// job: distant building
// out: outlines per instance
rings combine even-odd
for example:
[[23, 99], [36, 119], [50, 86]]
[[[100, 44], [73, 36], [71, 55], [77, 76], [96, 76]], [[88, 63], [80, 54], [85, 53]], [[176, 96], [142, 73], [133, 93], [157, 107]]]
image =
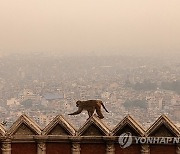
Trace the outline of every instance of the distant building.
[[173, 106], [173, 116], [174, 116], [176, 120], [180, 120], [180, 104], [177, 104]]
[[48, 101], [60, 100], [64, 99], [64, 94], [62, 93], [46, 93], [42, 95], [42, 98], [46, 99]]
[[29, 100], [39, 100], [40, 98], [40, 96], [33, 93], [33, 91], [29, 89], [24, 89], [23, 91], [19, 92], [18, 97], [21, 101], [27, 100], [31, 99]]
[[18, 100], [16, 98], [12, 98], [8, 100], [7, 101], [7, 105], [10, 106], [15, 105], [19, 105], [20, 104]]

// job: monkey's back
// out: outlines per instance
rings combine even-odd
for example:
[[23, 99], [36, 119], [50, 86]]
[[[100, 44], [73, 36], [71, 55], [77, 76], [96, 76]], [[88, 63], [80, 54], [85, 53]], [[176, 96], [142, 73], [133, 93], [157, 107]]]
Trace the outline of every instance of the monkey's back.
[[82, 105], [86, 108], [92, 108], [93, 106], [93, 108], [97, 106], [98, 105], [99, 107], [102, 103], [102, 101], [100, 100], [89, 100], [85, 101], [81, 101], [83, 102]]

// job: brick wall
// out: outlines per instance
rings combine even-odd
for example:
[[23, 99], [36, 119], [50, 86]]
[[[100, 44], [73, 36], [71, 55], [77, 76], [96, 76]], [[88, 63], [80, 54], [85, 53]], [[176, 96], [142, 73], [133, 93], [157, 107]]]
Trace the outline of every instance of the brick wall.
[[87, 120], [82, 127], [77, 130], [61, 115], [56, 116], [45, 128], [40, 128], [32, 119], [25, 115], [21, 115], [17, 120], [9, 129], [5, 129], [1, 124], [0, 127], [0, 154], [142, 154], [165, 154], [163, 153], [172, 154], [180, 154], [180, 144], [166, 144], [162, 145], [158, 144], [136, 144], [133, 139], [133, 142], [129, 147], [125, 148], [121, 148], [118, 142], [119, 136], [122, 133], [126, 133], [128, 132], [134, 136], [141, 137], [176, 137], [180, 136], [180, 131], [178, 127], [169, 119], [164, 115], [160, 116], [147, 130], [144, 130], [142, 126], [135, 120], [129, 115], [123, 119], [112, 129], [110, 129], [106, 126], [105, 121], [103, 121], [94, 116]]

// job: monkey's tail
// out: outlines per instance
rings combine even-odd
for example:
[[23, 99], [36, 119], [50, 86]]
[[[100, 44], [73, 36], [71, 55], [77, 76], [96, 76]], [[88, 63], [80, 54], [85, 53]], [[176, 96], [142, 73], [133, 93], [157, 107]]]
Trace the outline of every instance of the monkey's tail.
[[106, 110], [105, 111], [109, 113], [109, 112], [104, 105], [102, 101], [101, 103], [102, 107]]

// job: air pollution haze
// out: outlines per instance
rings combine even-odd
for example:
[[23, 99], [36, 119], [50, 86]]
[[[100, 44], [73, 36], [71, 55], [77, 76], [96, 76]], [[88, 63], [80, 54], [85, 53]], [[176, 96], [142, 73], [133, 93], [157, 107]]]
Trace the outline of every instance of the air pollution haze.
[[21, 0], [0, 0], [0, 52], [5, 53], [26, 52], [24, 53], [39, 52], [51, 52], [75, 54], [78, 53], [111, 53], [129, 53], [136, 54], [141, 53], [145, 54], [156, 53], [178, 53], [180, 50], [180, 45], [179, 41], [180, 35], [180, 1], [178, 0], [129, 0], [75, 0], [31, 0], [27, 1]]
[[[102, 136], [107, 134], [110, 138], [106, 141], [113, 139], [108, 134], [120, 135], [120, 130], [132, 130], [136, 127], [139, 132], [131, 133], [143, 136], [149, 134], [154, 134], [162, 136], [166, 131], [168, 136], [179, 136], [180, 120], [180, 23], [180, 0], [63, 0], [0, 0], [0, 135], [2, 147], [9, 137], [13, 138], [12, 143], [24, 141], [24, 130], [21, 135], [21, 128], [28, 131], [32, 129], [35, 134], [41, 134], [41, 130], [46, 134], [53, 134], [52, 138], [46, 140], [49, 143], [55, 141], [60, 133], [69, 135], [80, 134], [78, 137], [89, 135], [88, 133]], [[94, 114], [98, 114], [98, 118], [105, 122], [105, 127], [99, 123], [91, 125], [84, 129], [80, 126], [86, 126], [88, 118]], [[40, 129], [30, 121], [24, 120], [25, 115], [35, 120], [42, 130]], [[18, 151], [16, 146], [11, 146], [8, 142], [8, 149], [10, 145], [15, 153], [24, 153]], [[70, 124], [71, 122], [79, 131], [72, 131]], [[57, 151], [57, 153], [69, 153], [64, 151], [64, 147], [58, 146], [63, 152]], [[64, 121], [58, 115], [63, 115], [70, 123]], [[106, 149], [97, 146], [98, 151], [92, 152], [100, 154], [99, 149]], [[168, 150], [171, 146], [174, 150], [176, 145], [168, 144]], [[122, 128], [120, 121], [126, 117], [122, 122], [125, 124]], [[16, 134], [20, 136], [21, 140], [16, 140]], [[29, 136], [29, 142], [36, 142]], [[131, 122], [133, 122], [135, 127], [130, 128]], [[72, 140], [62, 140], [70, 143]], [[16, 123], [23, 122], [17, 127]], [[105, 130], [106, 125], [111, 129]], [[102, 100], [100, 101], [86, 101], [88, 100]], [[146, 131], [140, 127], [139, 122]], [[107, 110], [103, 109], [103, 103]], [[149, 131], [153, 126], [153, 132]], [[167, 154], [177, 152], [166, 152]], [[134, 120], [131, 116], [135, 118], [138, 123]], [[6, 131], [3, 127], [9, 128]], [[19, 116], [21, 120], [16, 120]], [[79, 133], [82, 129], [84, 133]], [[37, 147], [34, 143], [32, 147]], [[46, 152], [53, 154], [55, 150], [52, 152]], [[69, 147], [69, 151], [74, 150]], [[51, 148], [48, 144], [47, 149]], [[106, 151], [110, 149], [109, 145]], [[140, 148], [134, 148], [138, 149], [140, 154]], [[84, 110], [88, 111], [80, 113]], [[88, 149], [83, 145], [84, 149]], [[116, 150], [112, 147], [112, 151]], [[161, 118], [154, 122], [159, 117]], [[99, 144], [105, 147], [106, 145]]]

